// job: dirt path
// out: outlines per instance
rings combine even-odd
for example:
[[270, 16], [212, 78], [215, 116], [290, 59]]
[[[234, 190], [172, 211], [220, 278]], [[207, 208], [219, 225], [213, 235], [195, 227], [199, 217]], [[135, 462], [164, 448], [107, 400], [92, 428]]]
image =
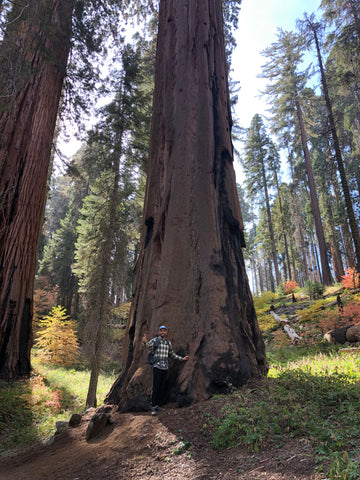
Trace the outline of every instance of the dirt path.
[[253, 454], [242, 448], [234, 448], [218, 452], [211, 447], [209, 436], [203, 429], [207, 414], [217, 408], [217, 404], [211, 401], [195, 407], [176, 409], [168, 406], [165, 411], [152, 418], [151, 414], [112, 413], [112, 424], [108, 426], [100, 436], [87, 442], [85, 438], [85, 433], [91, 414], [85, 416], [80, 426], [76, 428], [70, 428], [55, 437], [54, 441], [51, 445], [35, 449], [31, 452], [14, 458], [0, 460], [0, 480], [123, 480], [127, 479], [146, 480], [269, 480], [317, 480], [321, 478], [315, 474], [315, 461], [308, 445], [293, 441], [279, 448], [272, 447]]

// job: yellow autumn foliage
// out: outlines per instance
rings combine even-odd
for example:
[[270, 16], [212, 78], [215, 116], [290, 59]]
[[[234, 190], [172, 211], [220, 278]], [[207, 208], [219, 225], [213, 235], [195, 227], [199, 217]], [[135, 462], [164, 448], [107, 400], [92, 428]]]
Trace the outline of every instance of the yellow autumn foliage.
[[76, 325], [74, 321], [70, 320], [64, 307], [58, 306], [52, 308], [51, 312], [40, 320], [40, 329], [36, 345], [39, 349], [37, 356], [42, 362], [54, 365], [65, 366], [73, 365], [79, 357], [79, 348], [76, 333]]

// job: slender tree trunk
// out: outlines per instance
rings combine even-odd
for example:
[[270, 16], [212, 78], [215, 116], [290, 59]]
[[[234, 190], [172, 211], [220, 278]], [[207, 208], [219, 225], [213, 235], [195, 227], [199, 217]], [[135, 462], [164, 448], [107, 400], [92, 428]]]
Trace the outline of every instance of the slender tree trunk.
[[323, 200], [325, 208], [327, 213], [326, 218], [327, 232], [331, 251], [333, 267], [334, 271], [335, 277], [336, 282], [341, 282], [344, 271], [339, 244], [337, 231], [336, 231], [332, 208], [330, 198], [328, 193], [324, 192], [323, 196]]
[[[267, 280], [268, 290], [275, 292], [275, 286], [273, 272], [272, 260], [269, 256], [265, 265], [266, 270], [267, 274], [266, 273]], [[266, 267], [267, 265], [267, 269]]]
[[16, 81], [16, 86], [21, 84], [21, 91], [9, 92], [13, 94], [10, 103], [0, 111], [0, 202], [1, 206], [0, 229], [0, 377], [8, 380], [28, 375], [30, 371], [30, 351], [32, 339], [32, 299], [37, 247], [45, 200], [49, 163], [58, 108], [70, 45], [72, 11], [75, 0], [31, 0], [28, 9], [35, 14], [26, 20], [21, 18], [16, 22], [11, 23], [1, 45], [2, 52], [5, 48], [12, 63], [21, 60], [26, 77], [12, 79]]
[[[281, 217], [281, 222], [282, 234], [284, 241], [285, 256], [284, 265], [285, 275], [285, 279], [290, 278], [288, 279], [292, 279], [289, 252], [288, 241], [284, 224], [284, 210], [283, 208], [281, 194], [277, 172], [276, 169], [274, 172], [274, 176], [277, 190], [278, 194], [279, 204], [279, 209]], [[287, 271], [289, 273], [286, 273], [286, 269]]]
[[337, 203], [341, 208], [343, 215], [341, 215], [340, 226], [342, 241], [344, 247], [344, 251], [346, 259], [346, 262], [349, 267], [355, 267], [355, 261], [353, 248], [352, 246], [351, 235], [345, 212], [343, 208], [343, 199], [340, 191], [340, 187], [336, 176], [332, 176], [332, 185], [334, 192], [334, 196]]
[[360, 237], [358, 223], [356, 220], [347, 179], [344, 164], [342, 157], [336, 126], [329, 94], [325, 72], [323, 65], [321, 53], [317, 34], [316, 27], [310, 20], [308, 23], [313, 32], [321, 76], [321, 82], [327, 110], [331, 133], [333, 141], [333, 146], [340, 176], [343, 193], [353, 241], [355, 249], [356, 265], [357, 271], [360, 271]]
[[302, 223], [303, 221], [300, 212], [299, 201], [295, 192], [292, 192], [292, 197], [294, 205], [294, 213], [293, 218], [294, 216], [295, 234], [295, 241], [301, 262], [299, 266], [301, 268], [302, 272], [305, 276], [305, 278], [309, 278], [308, 262], [307, 262], [305, 241], [304, 236], [304, 229]]
[[151, 386], [151, 375], [141, 340], [143, 334], [154, 335], [161, 323], [166, 323], [175, 350], [181, 355], [188, 353], [191, 359], [170, 369], [168, 381], [169, 399], [184, 405], [207, 398], [213, 393], [227, 390], [229, 384], [237, 386], [267, 370], [264, 345], [257, 322], [242, 255], [244, 243], [242, 222], [233, 166], [233, 156], [231, 140], [231, 119], [224, 44], [221, 0], [193, 0], [189, 2], [174, 0], [161, 0], [160, 4], [153, 112], [148, 173], [140, 254], [137, 260], [133, 299], [125, 342], [122, 373], [113, 386], [106, 399], [106, 403], [117, 403], [123, 411], [148, 408], [148, 396]]
[[252, 268], [253, 286], [253, 290], [254, 292], [258, 292], [259, 290], [257, 274], [257, 268], [256, 259], [253, 259], [251, 265], [252, 263]]
[[264, 291], [265, 289], [264, 283], [264, 279], [262, 263], [261, 263], [259, 259], [257, 262], [258, 268], [258, 272], [259, 282], [260, 292]]
[[313, 279], [314, 281], [318, 281], [323, 284], [322, 272], [321, 271], [318, 252], [315, 245], [314, 238], [313, 234], [311, 234], [310, 239], [311, 250], [313, 270]]
[[88, 327], [93, 333], [88, 337], [92, 338], [90, 367], [91, 365], [91, 372], [86, 402], [86, 407], [97, 407], [97, 388], [103, 353], [104, 337], [104, 331], [109, 312], [109, 299], [111, 268], [111, 262], [114, 240], [114, 236], [117, 213], [117, 206], [120, 176], [119, 172], [123, 132], [121, 132], [117, 142], [117, 146], [113, 154], [113, 186], [109, 201], [108, 220], [107, 230], [103, 232], [104, 241], [102, 247], [102, 256], [100, 278], [96, 304], [91, 308], [92, 312], [89, 313], [90, 321]]
[[327, 257], [327, 252], [324, 233], [321, 218], [313, 173], [307, 142], [304, 124], [300, 105], [298, 101], [296, 101], [296, 110], [300, 129], [302, 146], [304, 154], [305, 164], [308, 180], [310, 192], [311, 205], [314, 218], [314, 221], [320, 256], [323, 284], [326, 285], [331, 285], [332, 281], [331, 274]]
[[[271, 213], [270, 203], [268, 190], [264, 163], [262, 161], [262, 168], [261, 166], [264, 189], [266, 210], [266, 214], [269, 231], [271, 246], [271, 254], [275, 272], [277, 286], [281, 283], [281, 278], [279, 270], [277, 254], [275, 240], [274, 231]], [[272, 291], [276, 291], [274, 285]], [[274, 283], [272, 279], [272, 284]]]

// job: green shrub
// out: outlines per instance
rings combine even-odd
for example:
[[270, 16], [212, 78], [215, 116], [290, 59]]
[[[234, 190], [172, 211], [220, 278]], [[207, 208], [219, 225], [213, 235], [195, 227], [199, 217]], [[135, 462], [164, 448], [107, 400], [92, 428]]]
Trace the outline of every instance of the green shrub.
[[360, 462], [359, 458], [360, 452], [358, 452], [357, 458], [351, 459], [348, 453], [344, 452], [338, 453], [337, 452], [331, 456], [332, 462], [328, 473], [329, 477], [329, 480], [360, 480]]
[[317, 298], [323, 295], [325, 288], [322, 284], [316, 281], [311, 281], [309, 278], [305, 283], [304, 289], [306, 293], [311, 297], [309, 298]]
[[265, 291], [258, 295], [254, 296], [254, 303], [256, 311], [267, 308], [269, 308], [272, 303], [276, 300], [277, 296], [278, 295], [273, 292], [269, 291]]

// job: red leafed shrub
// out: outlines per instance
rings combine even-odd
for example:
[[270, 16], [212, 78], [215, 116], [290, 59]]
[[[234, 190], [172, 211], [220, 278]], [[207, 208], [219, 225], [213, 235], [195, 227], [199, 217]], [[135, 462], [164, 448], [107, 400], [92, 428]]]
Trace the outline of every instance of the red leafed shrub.
[[295, 290], [299, 285], [296, 281], [287, 280], [284, 284], [285, 293], [288, 294], [290, 294], [294, 292]]
[[342, 277], [342, 285], [344, 288], [351, 289], [359, 288], [360, 286], [360, 273], [355, 272], [355, 267], [350, 267], [346, 269], [345, 270], [346, 274]]
[[341, 314], [342, 319], [348, 324], [353, 323], [355, 324], [360, 323], [360, 302], [349, 302], [345, 307], [344, 305], [343, 311]]
[[317, 327], [321, 330], [322, 335], [329, 331], [346, 326], [349, 322], [342, 316], [336, 311], [329, 311], [327, 312], [323, 312], [322, 316], [318, 319]]

